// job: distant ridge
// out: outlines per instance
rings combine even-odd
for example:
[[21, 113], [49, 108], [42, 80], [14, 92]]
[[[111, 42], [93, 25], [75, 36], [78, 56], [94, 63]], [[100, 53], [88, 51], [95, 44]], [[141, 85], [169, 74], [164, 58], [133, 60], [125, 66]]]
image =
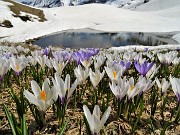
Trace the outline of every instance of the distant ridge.
[[151, 0], [15, 0], [18, 1], [22, 3], [27, 4], [38, 7], [44, 7], [49, 8], [63, 6], [69, 6], [80, 5], [94, 3], [100, 3], [105, 4], [114, 5], [120, 8], [131, 8], [133, 9], [140, 5], [144, 4], [150, 1]]

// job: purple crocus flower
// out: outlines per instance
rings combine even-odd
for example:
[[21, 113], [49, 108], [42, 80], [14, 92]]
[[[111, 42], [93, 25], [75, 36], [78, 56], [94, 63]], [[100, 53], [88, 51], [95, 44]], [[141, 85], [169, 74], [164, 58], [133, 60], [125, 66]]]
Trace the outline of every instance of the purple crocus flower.
[[69, 61], [71, 59], [71, 55], [66, 51], [63, 51], [61, 54], [62, 59], [63, 57], [63, 61]]
[[120, 63], [119, 63], [121, 67], [126, 67], [124, 68], [129, 69], [132, 63], [130, 60], [130, 62], [120, 61]]
[[4, 54], [5, 55], [2, 55], [8, 59], [11, 57], [12, 57], [12, 53], [10, 52], [8, 52]]
[[134, 63], [136, 70], [138, 70], [138, 71], [141, 75], [145, 76], [147, 73], [152, 67], [154, 63], [153, 62], [149, 63], [148, 64], [146, 60], [141, 66], [136, 60]]
[[89, 51], [88, 50], [84, 51], [85, 50], [81, 50], [77, 51], [77, 52], [72, 54], [73, 59], [75, 60], [77, 64], [80, 64], [80, 60], [81, 61], [87, 60], [88, 61], [93, 54]]
[[118, 65], [118, 62], [114, 60], [112, 63], [112, 66], [116, 65], [117, 63]]
[[144, 52], [147, 52], [148, 50], [148, 48], [144, 48]]
[[76, 62], [78, 66], [80, 64], [81, 54], [79, 52], [74, 53], [72, 55], [72, 57]]
[[97, 55], [99, 53], [100, 49], [95, 49], [94, 54], [95, 55]]
[[55, 51], [57, 52], [53, 52], [52, 54], [56, 61], [66, 61], [70, 60], [71, 56], [67, 51]]
[[90, 58], [93, 54], [89, 51], [82, 51], [80, 52], [81, 56], [81, 59], [82, 61], [87, 60], [91, 59]]
[[17, 77], [18, 76], [19, 76], [21, 72], [15, 72]]
[[52, 54], [56, 61], [59, 61], [59, 56], [58, 52], [56, 52], [52, 53]]
[[58, 100], [60, 105], [64, 105], [65, 101], [65, 97], [62, 97], [58, 96]]
[[42, 54], [48, 56], [50, 52], [50, 48], [46, 47], [43, 51], [42, 49]]
[[88, 49], [92, 54], [93, 55], [97, 55], [98, 54], [100, 50], [99, 49], [89, 48]]

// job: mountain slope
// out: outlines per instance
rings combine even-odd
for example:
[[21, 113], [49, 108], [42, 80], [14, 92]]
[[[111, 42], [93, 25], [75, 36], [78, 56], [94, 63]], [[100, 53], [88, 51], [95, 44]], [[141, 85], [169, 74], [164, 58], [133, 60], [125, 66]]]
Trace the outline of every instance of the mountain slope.
[[145, 3], [151, 1], [149, 0], [15, 0], [20, 2], [22, 3], [29, 4], [33, 6], [40, 7], [47, 7], [49, 8], [54, 7], [65, 6], [80, 5], [94, 3], [99, 3], [113, 5], [117, 7], [124, 8], [133, 8], [133, 9], [138, 6]]

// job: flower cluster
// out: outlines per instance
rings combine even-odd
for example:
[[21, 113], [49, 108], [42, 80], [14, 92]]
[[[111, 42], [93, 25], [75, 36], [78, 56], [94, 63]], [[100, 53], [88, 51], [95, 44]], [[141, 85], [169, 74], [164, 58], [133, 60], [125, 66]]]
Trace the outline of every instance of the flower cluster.
[[[24, 115], [29, 111], [31, 112], [37, 124], [41, 126], [41, 129], [45, 124], [45, 112], [51, 110], [58, 120], [60, 129], [65, 130], [67, 115], [73, 115], [77, 110], [81, 113], [83, 111], [86, 128], [86, 132], [88, 133], [88, 126], [90, 130], [90, 134], [98, 134], [104, 126], [108, 126], [109, 122], [116, 118], [116, 120], [121, 119], [131, 123], [132, 129], [131, 133], [134, 133], [137, 125], [140, 121], [142, 114], [147, 111], [152, 119], [157, 112], [160, 112], [162, 123], [164, 123], [169, 120], [171, 123], [180, 121], [180, 109], [179, 105], [180, 101], [180, 74], [179, 69], [180, 63], [180, 59], [178, 50], [163, 49], [153, 50], [147, 48], [141, 50], [133, 49], [122, 50], [102, 49], [95, 49], [91, 48], [74, 50], [72, 49], [64, 49], [54, 50], [53, 48], [37, 49], [30, 51], [30, 49], [26, 49], [21, 46], [12, 47], [8, 50], [4, 49], [0, 59], [0, 84], [4, 91], [8, 89], [8, 91], [16, 104], [19, 120], [10, 124], [14, 132], [21, 133], [24, 131], [22, 124], [24, 124]], [[167, 108], [169, 96], [168, 94], [174, 92], [177, 98], [177, 106], [172, 109], [176, 110], [171, 112], [171, 119], [165, 120], [163, 111]], [[3, 107], [10, 122], [16, 118], [12, 115], [8, 115], [7, 108]], [[20, 91], [14, 92], [13, 87], [16, 86], [18, 87]], [[151, 107], [150, 111], [148, 110], [145, 111], [146, 106]], [[101, 109], [103, 113], [101, 120]], [[26, 109], [29, 105], [30, 110]], [[69, 114], [68, 109], [72, 110]], [[160, 110], [156, 111], [159, 106]], [[162, 100], [161, 104], [158, 100]], [[79, 123], [81, 127], [83, 123]], [[152, 127], [153, 122], [151, 122]]]

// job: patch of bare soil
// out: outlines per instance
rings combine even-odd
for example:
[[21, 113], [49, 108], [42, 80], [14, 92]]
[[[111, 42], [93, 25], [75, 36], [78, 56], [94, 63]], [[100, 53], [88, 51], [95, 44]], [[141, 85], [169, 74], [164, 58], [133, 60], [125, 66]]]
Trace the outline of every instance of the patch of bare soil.
[[26, 6], [22, 4], [20, 4], [14, 1], [10, 0], [4, 0], [2, 1], [8, 2], [14, 4], [12, 5], [8, 5], [10, 9], [15, 15], [15, 16], [19, 17], [24, 20], [28, 20], [29, 19], [28, 16], [22, 16], [21, 17], [20, 12], [23, 12], [34, 15], [39, 17], [41, 19], [38, 21], [42, 22], [46, 21], [45, 15], [44, 14], [42, 10], [27, 6]]

